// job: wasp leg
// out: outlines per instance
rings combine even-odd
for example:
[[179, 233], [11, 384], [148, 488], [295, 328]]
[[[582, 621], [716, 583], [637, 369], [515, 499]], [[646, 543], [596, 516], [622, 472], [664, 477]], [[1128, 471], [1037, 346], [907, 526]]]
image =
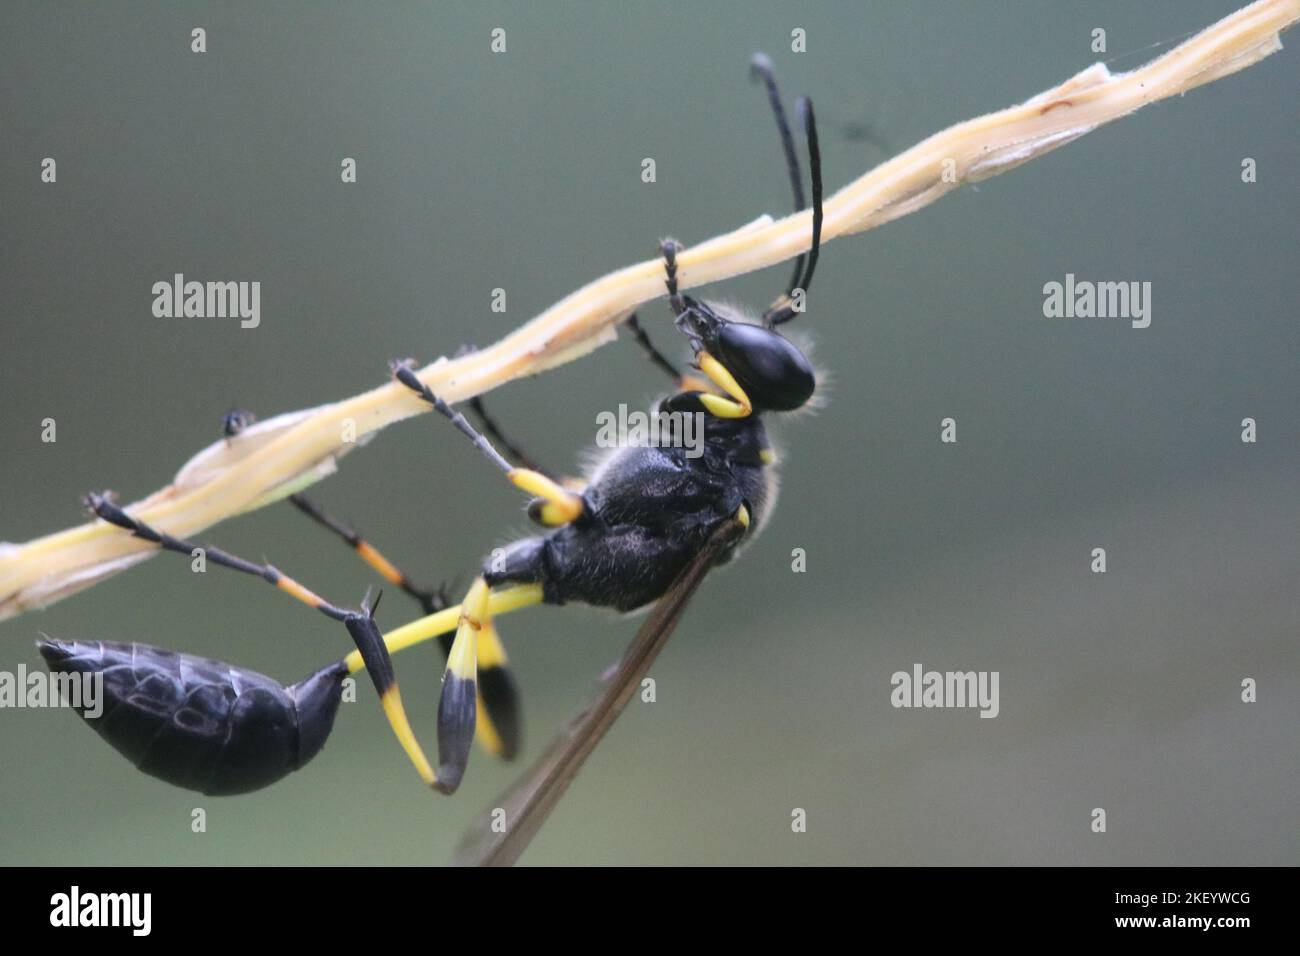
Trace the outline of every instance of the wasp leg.
[[[689, 329], [688, 317], [708, 310], [693, 299], [677, 290], [677, 252], [681, 252], [681, 244], [674, 239], [665, 239], [659, 245], [659, 251], [663, 256], [664, 283], [668, 288], [668, 302], [677, 316], [676, 324], [687, 336], [695, 352], [695, 365], [709, 378], [707, 379], [732, 398], [698, 389], [700, 402], [710, 414], [722, 419], [742, 419], [755, 409], [745, 392], [723, 365], [703, 348], [703, 343]], [[682, 379], [684, 385], [689, 383]]]
[[665, 283], [670, 305], [674, 313], [675, 319], [679, 319], [690, 310], [692, 301], [681, 295], [678, 287], [676, 255], [683, 247], [675, 240], [670, 238], [660, 241], [660, 251], [665, 263]]
[[696, 376], [684, 373], [678, 370], [651, 341], [647, 333], [640, 323], [636, 313], [632, 313], [625, 321], [638, 345], [647, 353], [647, 357], [657, 366], [666, 372], [673, 379], [676, 391], [706, 391], [709, 387], [708, 382]]
[[482, 577], [475, 580], [462, 604], [455, 638], [447, 662], [438, 713], [438, 731], [440, 763], [438, 788], [450, 794], [459, 786], [469, 759], [469, 749], [475, 733], [477, 721], [478, 685], [477, 681], [479, 636], [486, 627], [490, 626], [489, 607], [490, 588]]
[[[289, 495], [289, 501], [306, 515], [344, 540], [362, 560], [388, 582], [400, 588], [418, 602], [427, 615], [447, 607], [450, 603], [442, 589], [431, 591], [417, 587], [409, 578], [352, 528], [334, 519], [315, 502], [302, 493]], [[234, 437], [257, 420], [253, 412], [233, 408], [223, 416], [223, 433], [228, 437]], [[142, 527], [141, 523], [132, 520], [125, 524], [104, 514], [99, 515], [131, 530]], [[101, 505], [92, 504], [98, 515]]]
[[503, 446], [509, 459], [518, 467], [529, 469], [555, 481], [567, 490], [580, 495], [586, 484], [581, 478], [569, 476], [557, 477], [554, 472], [541, 466], [518, 445], [505, 436], [496, 420], [488, 414], [481, 397], [476, 396], [467, 402], [484, 432]]
[[442, 588], [431, 590], [421, 588], [414, 584], [408, 576], [398, 568], [353, 528], [334, 519], [316, 502], [300, 493], [290, 495], [288, 500], [303, 513], [322, 526], [333, 532], [354, 550], [360, 559], [391, 584], [399, 588], [416, 600], [427, 615], [448, 607], [450, 602]]
[[269, 564], [257, 564], [238, 557], [215, 547], [204, 546], [190, 540], [179, 538], [163, 533], [132, 517], [114, 504], [104, 494], [90, 493], [86, 499], [86, 505], [101, 519], [131, 532], [136, 537], [154, 544], [161, 549], [194, 557], [202, 553], [206, 561], [262, 579], [297, 600], [322, 612], [327, 616], [339, 621], [345, 620], [350, 612], [332, 604]]
[[402, 702], [388, 648], [374, 619], [374, 607], [363, 605], [361, 611], [350, 613], [343, 621], [357, 648], [357, 653], [372, 679], [386, 717], [394, 734], [424, 783], [443, 792], [447, 792], [439, 773], [435, 772], [412, 730]]
[[522, 738], [520, 698], [518, 687], [511, 670], [505, 648], [494, 625], [489, 619], [483, 623], [477, 637], [478, 682], [478, 716], [475, 741], [490, 754], [504, 760], [511, 760], [518, 754]]
[[581, 478], [570, 476], [557, 477], [554, 472], [542, 466], [505, 435], [493, 417], [488, 414], [481, 397], [476, 396], [467, 402], [484, 432], [493, 438], [504, 447], [508, 456], [516, 466], [537, 472], [555, 481], [566, 489], [580, 495], [586, 484]]
[[[374, 621], [372, 610], [352, 614], [345, 622], [357, 648], [339, 663], [351, 675], [364, 668], [370, 671], [391, 726], [425, 783], [445, 793], [451, 793], [459, 784], [468, 760], [468, 750], [476, 734], [479, 694], [474, 686], [485, 621], [490, 629], [491, 617], [542, 602], [541, 585], [525, 585], [490, 592], [481, 577], [471, 589], [466, 602], [429, 615], [382, 635]], [[434, 772], [411, 731], [392, 675], [391, 654], [451, 632], [456, 634], [449, 654], [439, 712], [439, 768]], [[488, 664], [493, 660], [488, 650]]]
[[[753, 410], [749, 400], [731, 375], [704, 350], [698, 336], [690, 331], [687, 318], [693, 314], [698, 316], [710, 310], [690, 297], [682, 296], [678, 289], [676, 256], [682, 247], [676, 240], [666, 239], [661, 242], [660, 251], [665, 263], [665, 283], [677, 327], [687, 335], [696, 354], [695, 364], [708, 376], [708, 381], [687, 375], [679, 376], [679, 385], [682, 391], [698, 392], [702, 402], [708, 411], [718, 417], [736, 418], [747, 416]], [[711, 393], [709, 389], [712, 383], [730, 394], [733, 400]], [[710, 373], [710, 368], [718, 370]]]
[[682, 379], [682, 373], [655, 346], [640, 323], [637, 315], [634, 311], [625, 321], [636, 343], [640, 346], [652, 363], [664, 371], [673, 380], [680, 383]]
[[[482, 431], [505, 449], [507, 455], [516, 465], [536, 471], [549, 477], [554, 477], [553, 473], [541, 465], [507, 437], [493, 417], [489, 415], [480, 396], [475, 396], [467, 402], [478, 421]], [[464, 344], [456, 351], [455, 356], [459, 357], [477, 352], [477, 347], [471, 344]]]
[[518, 466], [527, 468], [550, 477], [552, 473], [544, 468], [505, 435], [494, 418], [488, 414], [480, 396], [469, 399], [468, 404], [478, 420], [483, 432], [495, 440], [505, 448], [507, 454]]
[[[512, 759], [518, 752], [521, 737], [520, 704], [517, 684], [509, 670], [506, 652], [495, 630], [486, 627], [479, 633], [480, 695], [476, 741], [488, 752], [503, 759]], [[428, 616], [451, 606], [444, 589], [426, 590], [413, 584], [410, 578], [352, 528], [334, 519], [315, 502], [301, 494], [295, 494], [288, 499], [305, 514], [343, 539], [371, 567], [385, 579], [414, 598]], [[453, 641], [452, 633], [438, 635], [444, 656], [450, 655]]]
[[516, 487], [535, 496], [528, 509], [529, 517], [548, 528], [576, 521], [585, 512], [585, 504], [581, 495], [571, 492], [551, 478], [533, 469], [513, 466], [500, 454], [486, 437], [475, 430], [464, 417], [431, 391], [405, 363], [395, 362], [392, 367], [396, 379], [421, 397], [445, 417], [481, 451]]
[[[458, 604], [389, 631], [383, 638], [390, 654], [395, 654], [408, 648], [457, 631], [462, 607]], [[530, 583], [503, 587], [491, 591], [488, 601], [488, 616], [492, 618], [543, 602], [543, 585]], [[350, 673], [355, 673], [364, 667], [364, 662], [359, 652], [354, 651], [342, 661]]]
[[730, 372], [714, 357], [705, 350], [697, 335], [689, 331], [688, 316], [709, 311], [691, 298], [680, 295], [677, 282], [677, 265], [676, 256], [681, 247], [675, 240], [668, 239], [661, 242], [661, 253], [665, 261], [666, 285], [671, 305], [677, 315], [676, 324], [691, 339], [696, 355], [696, 365], [707, 377], [710, 382], [726, 393], [725, 396], [699, 389], [699, 400], [710, 413], [719, 418], [744, 418], [752, 413], [752, 403]]

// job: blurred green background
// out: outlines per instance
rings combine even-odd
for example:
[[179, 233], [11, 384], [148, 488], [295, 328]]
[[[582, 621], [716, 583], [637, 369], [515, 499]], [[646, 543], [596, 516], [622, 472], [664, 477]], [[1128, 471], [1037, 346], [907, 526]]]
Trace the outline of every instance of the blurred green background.
[[[1296, 864], [1298, 451], [1297, 52], [1290, 48], [1243, 73], [1095, 132], [1069, 147], [882, 229], [827, 246], [803, 326], [829, 376], [824, 410], [774, 425], [784, 453], [782, 501], [764, 535], [733, 568], [710, 578], [655, 670], [659, 702], [630, 706], [525, 858], [527, 863]], [[81, 521], [80, 495], [107, 486], [130, 501], [162, 486], [235, 405], [267, 415], [351, 395], [385, 380], [387, 359], [488, 343], [589, 279], [652, 255], [662, 235], [692, 244], [789, 204], [785, 171], [764, 95], [746, 79], [751, 51], [771, 53], [788, 98], [806, 91], [817, 101], [829, 189], [950, 123], [1023, 100], [1100, 58], [1127, 70], [1234, 8], [1222, 0], [1171, 3], [613, 4], [5, 4], [0, 11], [0, 389], [0, 539], [20, 542]], [[365, 685], [314, 764], [267, 791], [239, 798], [202, 798], [141, 776], [68, 711], [0, 710], [0, 862], [93, 864], [443, 863], [463, 827], [517, 772], [477, 754], [455, 798], [433, 798], [419, 786]], [[36, 635], [149, 642], [224, 659], [292, 681], [348, 649], [345, 632], [237, 575], [195, 576], [173, 557], [149, 562], [54, 607], [0, 624], [0, 669], [37, 666]], [[427, 415], [389, 429], [314, 492], [423, 581], [466, 580], [486, 551], [526, 530], [520, 499], [445, 423]], [[565, 469], [591, 440], [598, 411], [653, 401], [664, 381], [625, 340], [560, 370], [492, 393], [489, 407], [539, 459]], [[501, 622], [525, 694], [530, 759], [619, 653], [638, 622], [586, 609], [535, 609]], [[284, 504], [213, 528], [203, 538], [278, 565], [337, 601], [354, 602], [375, 579], [333, 541]], [[1001, 716], [891, 708], [889, 676], [913, 665], [1001, 672]], [[262, 326], [245, 331], [234, 320], [154, 319], [150, 286], [173, 275], [262, 282]], [[1065, 277], [1153, 282], [1153, 324], [1043, 318], [1042, 285]], [[396, 659], [408, 708], [430, 747], [442, 659], [428, 646]], [[709, 292], [763, 307], [787, 278], [785, 265]], [[666, 305], [642, 311], [652, 335], [678, 353]], [[386, 628], [414, 615], [393, 593], [380, 613]], [[1089, 833], [1091, 808], [1107, 808], [1109, 833]], [[339, 183], [342, 157], [358, 159], [358, 184]], [[507, 29], [508, 53], [488, 53], [489, 30]], [[58, 159], [58, 185], [38, 181], [44, 156]], [[1258, 680], [1259, 703], [1239, 702], [1241, 678]], [[938, 442], [944, 416], [958, 420], [957, 445]], [[1238, 440], [1245, 416], [1259, 421], [1258, 445]], [[194, 26], [208, 30], [208, 53], [189, 52]], [[42, 418], [57, 419], [58, 443], [40, 443]], [[807, 30], [808, 53], [789, 52], [792, 28]], [[1108, 53], [1089, 51], [1093, 27], [1107, 29]], [[1108, 574], [1088, 570], [1096, 546], [1109, 554]], [[1257, 159], [1259, 182], [1239, 181], [1245, 156]], [[789, 570], [794, 547], [808, 550], [807, 574]], [[496, 286], [508, 290], [508, 313], [488, 309]], [[190, 811], [207, 809], [207, 833], [190, 832]], [[645, 156], [657, 159], [658, 183], [639, 180]], [[790, 832], [794, 807], [807, 810], [807, 833]]]

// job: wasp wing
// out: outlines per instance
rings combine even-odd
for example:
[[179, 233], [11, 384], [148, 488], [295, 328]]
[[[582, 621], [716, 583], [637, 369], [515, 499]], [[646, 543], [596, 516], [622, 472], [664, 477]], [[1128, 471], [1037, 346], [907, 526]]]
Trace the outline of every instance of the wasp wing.
[[455, 862], [459, 865], [482, 866], [507, 866], [515, 863], [534, 838], [587, 759], [626, 706], [674, 630], [689, 601], [711, 567], [745, 530], [740, 521], [732, 519], [719, 526], [689, 565], [678, 576], [631, 641], [618, 666], [601, 681], [599, 693], [587, 707], [572, 719], [531, 767], [472, 824], [458, 844]]

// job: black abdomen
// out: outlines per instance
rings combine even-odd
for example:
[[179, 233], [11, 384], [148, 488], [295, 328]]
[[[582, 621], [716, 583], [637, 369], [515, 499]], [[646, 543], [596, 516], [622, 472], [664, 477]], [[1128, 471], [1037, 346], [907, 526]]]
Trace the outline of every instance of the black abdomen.
[[95, 718], [80, 710], [87, 723], [140, 770], [178, 786], [212, 795], [243, 793], [269, 785], [308, 762], [319, 751], [332, 726], [341, 697], [341, 683], [347, 672], [340, 664], [333, 665], [288, 688], [262, 674], [216, 661], [140, 644], [44, 640], [37, 645], [52, 673], [103, 674], [101, 713]]

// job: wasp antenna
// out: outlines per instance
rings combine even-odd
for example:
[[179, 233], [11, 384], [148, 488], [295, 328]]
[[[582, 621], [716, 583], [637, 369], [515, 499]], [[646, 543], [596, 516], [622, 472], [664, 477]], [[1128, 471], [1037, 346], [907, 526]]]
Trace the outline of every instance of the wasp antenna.
[[[762, 81], [765, 85], [780, 137], [794, 199], [794, 212], [804, 210], [806, 204], [797, 152], [776, 81], [772, 61], [765, 53], [757, 52], [751, 57], [751, 77]], [[796, 258], [787, 293], [792, 292], [797, 286], [805, 264], [805, 255], [801, 254]]]
[[[811, 172], [813, 208], [811, 249], [807, 259], [807, 266], [795, 288], [802, 289], [807, 294], [819, 256], [823, 218], [823, 187], [821, 161], [815, 114], [811, 98], [802, 95], [796, 102], [796, 109], [803, 123], [808, 145]], [[793, 313], [777, 320], [774, 325], [793, 317]]]

